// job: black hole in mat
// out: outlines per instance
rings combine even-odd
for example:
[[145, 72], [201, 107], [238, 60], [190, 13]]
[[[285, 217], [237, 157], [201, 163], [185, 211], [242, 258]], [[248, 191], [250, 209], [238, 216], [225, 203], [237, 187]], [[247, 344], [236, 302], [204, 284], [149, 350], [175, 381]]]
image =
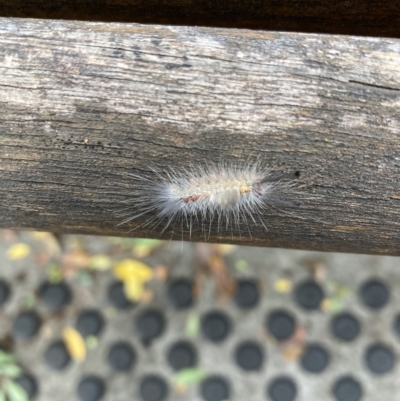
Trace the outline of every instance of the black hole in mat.
[[324, 293], [321, 287], [316, 283], [312, 281], [307, 281], [297, 286], [295, 292], [295, 299], [298, 305], [307, 310], [319, 309], [320, 304], [324, 297]]
[[210, 340], [214, 342], [220, 342], [224, 340], [228, 335], [230, 331], [231, 326], [229, 318], [223, 313], [214, 311], [216, 312], [210, 312], [202, 318], [201, 326], [203, 335]]
[[174, 344], [170, 349], [168, 355], [168, 361], [170, 365], [174, 370], [178, 371], [186, 368], [195, 366], [197, 362], [197, 353], [194, 347], [190, 342], [186, 341], [181, 341]]
[[193, 283], [189, 280], [184, 278], [175, 280], [169, 284], [168, 291], [168, 297], [170, 302], [175, 309], [184, 309], [190, 307], [193, 303]]
[[140, 394], [143, 401], [161, 401], [166, 399], [168, 395], [168, 387], [164, 379], [158, 376], [154, 375], [150, 375], [143, 378], [141, 382], [140, 389]]
[[332, 390], [335, 397], [337, 401], [360, 401], [362, 396], [362, 388], [358, 381], [349, 376], [345, 376], [337, 380], [334, 385]]
[[393, 327], [398, 336], [400, 337], [400, 313], [395, 319], [394, 323], [394, 327]]
[[41, 320], [37, 313], [33, 311], [28, 312], [23, 312], [18, 315], [14, 321], [13, 328], [13, 332], [15, 336], [24, 339], [30, 339], [34, 337], [38, 332], [41, 325]]
[[377, 280], [370, 280], [362, 285], [360, 292], [360, 296], [364, 304], [369, 307], [373, 309], [377, 309], [382, 307], [388, 302], [389, 296], [389, 290], [385, 284]]
[[296, 397], [297, 393], [297, 389], [295, 384], [292, 379], [282, 376], [273, 380], [268, 387], [267, 393], [269, 397], [272, 401], [294, 401]]
[[71, 301], [72, 297], [70, 288], [65, 282], [55, 283], [45, 282], [40, 286], [39, 293], [42, 299], [45, 304], [49, 309], [54, 311], [59, 310], [68, 305]]
[[263, 357], [264, 355], [262, 349], [258, 343], [251, 341], [247, 341], [239, 344], [237, 348], [236, 347], [235, 357], [237, 364], [243, 369], [247, 371], [255, 371], [260, 369], [262, 365], [263, 361]]
[[57, 340], [51, 344], [45, 352], [45, 359], [49, 367], [50, 367], [56, 370], [62, 370], [67, 367], [70, 361], [70, 357], [63, 341], [61, 340]]
[[239, 280], [237, 283], [237, 287], [235, 296], [234, 300], [238, 307], [245, 308], [249, 308], [254, 307], [258, 304], [259, 300], [259, 294], [258, 285], [257, 281], [248, 279], [246, 280]]
[[320, 373], [325, 370], [328, 365], [329, 361], [329, 355], [327, 351], [321, 346], [317, 345], [310, 345], [306, 347], [301, 359], [301, 364], [304, 369], [309, 372], [314, 373]]
[[331, 331], [335, 337], [344, 341], [348, 342], [352, 341], [359, 335], [360, 331], [360, 325], [358, 321], [355, 317], [348, 313], [344, 313], [333, 318], [331, 325]]
[[201, 387], [201, 394], [204, 400], [209, 401], [221, 401], [228, 400], [230, 396], [230, 390], [229, 385], [226, 379], [220, 376], [210, 376], [202, 382]]
[[149, 345], [155, 338], [159, 337], [163, 333], [165, 326], [165, 321], [164, 317], [160, 311], [154, 310], [147, 310], [142, 313], [137, 320], [136, 325], [136, 330], [140, 339], [145, 345]]
[[365, 355], [365, 359], [368, 367], [372, 372], [378, 375], [382, 375], [389, 372], [393, 369], [394, 365], [395, 359], [393, 352], [386, 346], [381, 344], [374, 344], [368, 348]]
[[116, 281], [110, 285], [108, 289], [108, 297], [109, 301], [115, 308], [120, 309], [128, 309], [130, 308], [135, 304], [129, 300], [125, 295], [123, 287], [123, 283], [119, 281]]
[[0, 306], [1, 306], [6, 303], [10, 296], [11, 291], [8, 283], [2, 279], [0, 279]]
[[87, 309], [89, 310], [82, 311], [78, 317], [76, 325], [77, 330], [81, 333], [81, 335], [85, 337], [92, 336], [96, 336], [100, 334], [103, 329], [104, 325], [104, 319], [100, 312], [96, 310], [92, 309]]
[[105, 392], [105, 386], [104, 382], [100, 377], [94, 376], [87, 376], [80, 381], [77, 391], [79, 399], [82, 401], [96, 401], [100, 400], [103, 396]]
[[32, 375], [28, 374], [23, 374], [23, 375], [16, 378], [13, 380], [17, 383], [24, 389], [27, 394], [27, 395], [30, 400], [34, 398], [37, 395], [38, 391], [38, 385], [36, 380]]
[[277, 340], [282, 341], [287, 339], [291, 337], [294, 333], [296, 325], [295, 319], [292, 315], [285, 311], [281, 310], [274, 311], [268, 316], [266, 325], [268, 330], [270, 334], [274, 336]]
[[134, 363], [136, 358], [135, 351], [129, 343], [123, 342], [118, 342], [112, 346], [110, 350], [108, 356], [108, 360], [107, 358], [109, 364], [114, 370], [119, 371], [127, 371], [131, 369]]

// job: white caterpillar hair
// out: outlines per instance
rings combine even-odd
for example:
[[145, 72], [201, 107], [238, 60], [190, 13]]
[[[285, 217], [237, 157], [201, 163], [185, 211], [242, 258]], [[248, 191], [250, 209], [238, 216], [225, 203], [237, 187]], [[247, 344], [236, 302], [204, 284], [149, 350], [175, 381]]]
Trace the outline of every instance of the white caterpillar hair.
[[125, 202], [130, 205], [124, 208], [119, 215], [125, 219], [119, 224], [125, 224], [144, 215], [149, 216], [141, 226], [148, 226], [155, 228], [164, 222], [161, 232], [179, 222], [182, 230], [188, 229], [191, 235], [193, 228], [199, 226], [204, 233], [211, 233], [213, 222], [217, 221], [217, 233], [224, 227], [228, 230], [238, 229], [240, 234], [243, 223], [249, 231], [249, 218], [252, 223], [257, 224], [257, 220], [267, 229], [262, 219], [262, 211], [268, 207], [266, 203], [277, 203], [283, 205], [300, 206], [299, 202], [287, 201], [280, 198], [293, 186], [293, 182], [287, 182], [277, 177], [270, 168], [261, 167], [260, 162], [256, 162], [251, 165], [239, 166], [235, 164], [220, 163], [201, 166], [192, 165], [188, 168], [177, 172], [172, 170], [163, 174], [154, 171], [154, 176], [127, 174], [137, 180], [132, 200]]

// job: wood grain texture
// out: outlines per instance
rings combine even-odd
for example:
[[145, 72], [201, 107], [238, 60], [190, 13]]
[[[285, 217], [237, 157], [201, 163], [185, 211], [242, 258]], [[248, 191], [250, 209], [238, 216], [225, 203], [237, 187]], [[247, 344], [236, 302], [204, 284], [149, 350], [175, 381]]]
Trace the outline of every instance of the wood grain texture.
[[216, 27], [226, 27], [339, 34], [395, 37], [400, 38], [400, 10], [398, 1], [372, 0], [240, 0], [0, 0], [0, 17], [45, 18], [79, 20], [113, 22], [133, 22], [140, 23], [190, 25]]
[[[135, 180], [126, 176], [127, 172], [139, 174], [211, 161], [227, 160], [244, 161], [257, 154], [265, 164], [288, 174], [300, 173], [299, 181], [308, 198], [299, 209], [267, 210], [263, 216], [269, 231], [260, 226], [250, 227], [253, 237], [213, 233], [210, 240], [263, 246], [400, 255], [400, 40], [181, 27], [28, 20], [0, 19], [0, 227], [29, 228], [59, 232], [170, 238], [170, 234], [142, 229], [129, 233], [138, 223], [117, 227], [118, 219], [110, 212], [131, 196]], [[202, 233], [195, 231], [192, 240], [203, 240]]]

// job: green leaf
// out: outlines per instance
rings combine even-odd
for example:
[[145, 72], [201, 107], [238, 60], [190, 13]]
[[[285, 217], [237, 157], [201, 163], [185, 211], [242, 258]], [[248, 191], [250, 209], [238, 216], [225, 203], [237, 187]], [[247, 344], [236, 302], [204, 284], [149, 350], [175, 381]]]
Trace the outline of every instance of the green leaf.
[[30, 310], [35, 306], [36, 300], [36, 296], [33, 294], [28, 294], [23, 300], [24, 308]]
[[243, 259], [240, 259], [235, 262], [235, 269], [240, 272], [245, 272], [247, 271], [249, 267], [247, 261]]
[[159, 247], [162, 243], [163, 242], [159, 240], [145, 239], [135, 239], [135, 241], [133, 247], [132, 252], [135, 257], [140, 258], [140, 259], [148, 256], [151, 252]]
[[90, 274], [89, 274], [85, 271], [81, 271], [83, 270], [79, 271], [78, 276], [77, 278], [80, 284], [84, 286], [89, 286], [92, 284], [93, 280]]
[[115, 245], [119, 245], [125, 248], [129, 248], [133, 246], [135, 242], [136, 239], [129, 238], [113, 237], [108, 237], [109, 241]]
[[56, 264], [57, 263], [52, 263], [48, 268], [48, 277], [50, 282], [54, 284], [56, 284], [62, 281], [63, 277], [62, 267], [61, 266]]
[[342, 300], [338, 299], [332, 299], [331, 302], [331, 311], [334, 313], [338, 313], [342, 312], [342, 311], [344, 307]]
[[151, 239], [134, 239], [134, 246], [146, 246], [151, 248], [155, 248], [161, 245], [162, 243], [162, 241], [161, 240]]
[[7, 353], [3, 351], [0, 350], [0, 364], [7, 363], [13, 363], [15, 362], [15, 358], [13, 354]]
[[15, 382], [10, 380], [9, 380], [5, 382], [3, 386], [6, 393], [10, 401], [29, 401], [28, 395], [21, 385]]
[[97, 337], [93, 335], [89, 336], [85, 339], [87, 348], [89, 349], [93, 349], [97, 348], [99, 342]]
[[13, 364], [1, 364], [0, 367], [0, 375], [2, 375], [8, 377], [16, 377], [20, 375], [21, 375], [22, 371], [21, 370], [17, 365]]
[[200, 321], [199, 316], [195, 313], [191, 313], [188, 317], [187, 321], [186, 322], [186, 329], [185, 327], [186, 335], [190, 338], [196, 338], [198, 334], [200, 327]]
[[4, 390], [2, 389], [0, 389], [0, 401], [6, 401], [6, 395]]
[[89, 268], [102, 271], [107, 270], [111, 268], [112, 264], [111, 260], [109, 256], [104, 254], [100, 254], [96, 255], [93, 255], [90, 260], [89, 263]]
[[119, 245], [122, 243], [123, 243], [124, 239], [123, 237], [108, 237], [108, 239], [112, 244]]
[[337, 293], [337, 297], [343, 299], [344, 299], [352, 295], [354, 291], [351, 287], [346, 286], [342, 286], [338, 288]]
[[176, 385], [187, 385], [196, 384], [203, 380], [206, 376], [206, 372], [201, 368], [189, 368], [181, 370], [174, 375], [173, 375], [172, 379]]

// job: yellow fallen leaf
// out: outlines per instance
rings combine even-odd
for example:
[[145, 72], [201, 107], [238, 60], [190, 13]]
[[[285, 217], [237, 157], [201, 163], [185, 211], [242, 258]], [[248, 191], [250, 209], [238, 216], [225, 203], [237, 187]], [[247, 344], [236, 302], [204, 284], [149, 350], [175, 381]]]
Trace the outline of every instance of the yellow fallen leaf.
[[128, 299], [136, 302], [141, 300], [142, 297], [145, 289], [144, 286], [144, 282], [133, 279], [129, 280], [125, 280], [124, 283], [124, 291], [125, 295]]
[[114, 269], [114, 273], [116, 277], [122, 281], [126, 281], [135, 280], [143, 283], [148, 281], [153, 278], [153, 269], [147, 265], [139, 261], [131, 259], [125, 259], [115, 264]]
[[227, 255], [233, 253], [237, 248], [237, 246], [236, 245], [226, 244], [217, 244], [217, 250], [223, 254], [223, 255]]
[[174, 385], [174, 388], [177, 393], [182, 395], [186, 393], [187, 391], [187, 385], [182, 383], [178, 383]]
[[321, 302], [320, 307], [320, 309], [325, 312], [328, 312], [332, 310], [332, 300], [327, 298], [326, 298]]
[[279, 292], [280, 293], [287, 293], [292, 291], [292, 289], [293, 285], [291, 281], [286, 279], [280, 279], [276, 281], [275, 280], [274, 287], [275, 291]]
[[145, 245], [137, 245], [139, 246], [135, 246], [132, 251], [133, 255], [138, 258], [144, 258], [150, 254], [152, 250], [152, 249], [148, 247]]
[[287, 347], [286, 348], [283, 355], [285, 360], [288, 361], [292, 361], [296, 360], [302, 355], [304, 351], [304, 347], [302, 344], [298, 344], [294, 343]]
[[52, 236], [52, 234], [48, 232], [33, 231], [31, 235], [35, 238], [40, 239], [46, 239]]
[[307, 337], [307, 333], [304, 326], [299, 325], [292, 336], [287, 342], [281, 343], [281, 349], [283, 353], [284, 359], [288, 361], [293, 361], [299, 358], [304, 352]]
[[75, 328], [71, 327], [66, 327], [63, 331], [63, 338], [67, 349], [72, 359], [77, 361], [81, 361], [85, 360], [87, 350], [85, 341], [79, 332]]
[[28, 244], [22, 243], [18, 243], [13, 245], [7, 250], [7, 258], [10, 260], [18, 260], [23, 259], [29, 255], [30, 253], [30, 247]]

